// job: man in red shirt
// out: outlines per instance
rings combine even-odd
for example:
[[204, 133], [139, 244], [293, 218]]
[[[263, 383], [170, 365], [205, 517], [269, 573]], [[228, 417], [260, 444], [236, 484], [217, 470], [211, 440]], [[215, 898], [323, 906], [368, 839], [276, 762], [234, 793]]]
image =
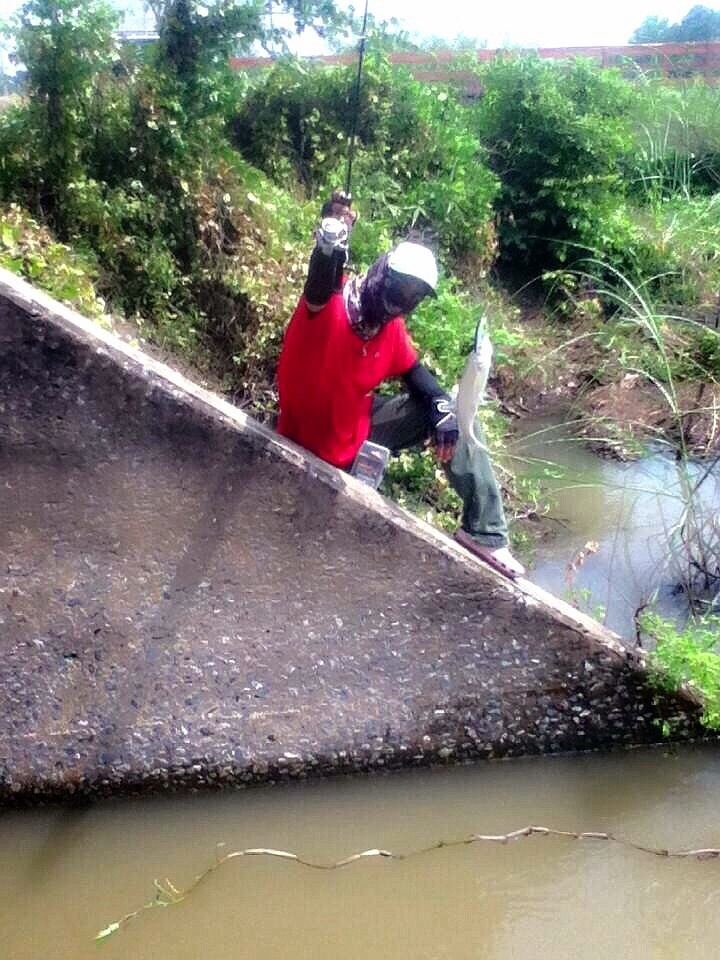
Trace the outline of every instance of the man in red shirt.
[[[343, 271], [347, 256], [347, 237], [354, 221], [347, 201], [337, 193], [323, 208], [323, 219], [311, 260], [303, 294], [286, 331], [278, 368], [280, 408], [277, 431], [343, 470], [350, 468], [361, 446], [368, 438], [395, 451], [421, 445], [431, 437], [437, 457], [446, 467], [450, 482], [464, 500], [462, 526], [455, 539], [511, 577], [525, 572], [507, 548], [507, 530], [499, 488], [487, 453], [458, 442], [458, 428], [451, 399], [418, 359], [403, 319], [427, 296], [434, 296], [439, 272], [432, 252], [418, 243], [402, 242], [390, 253], [378, 259], [362, 277], [347, 278]], [[408, 392], [398, 397], [376, 397], [373, 390], [388, 378], [402, 378]]]

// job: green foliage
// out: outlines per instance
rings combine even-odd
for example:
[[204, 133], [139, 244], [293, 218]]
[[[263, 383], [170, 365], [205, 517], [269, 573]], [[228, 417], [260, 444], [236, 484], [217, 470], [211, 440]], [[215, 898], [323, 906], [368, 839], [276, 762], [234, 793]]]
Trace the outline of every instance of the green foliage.
[[616, 204], [604, 218], [599, 236], [600, 247], [592, 258], [576, 264], [574, 269], [547, 271], [543, 278], [550, 287], [554, 301], [561, 303], [568, 314], [601, 320], [616, 313], [618, 305], [624, 306], [628, 296], [640, 309], [667, 318], [684, 331], [672, 341], [672, 351], [677, 352], [678, 372], [687, 358], [692, 367], [684, 366], [681, 376], [703, 376], [707, 371], [696, 366], [692, 373], [693, 353], [699, 349], [698, 357], [707, 354], [707, 346], [698, 348], [699, 341], [707, 337], [707, 324], [714, 325], [718, 309], [717, 292], [720, 285], [720, 194], [710, 199], [673, 197], [641, 207], [623, 201]]
[[657, 43], [662, 42], [666, 39], [670, 24], [668, 18], [660, 18], [654, 15], [646, 18], [643, 22], [634, 32], [630, 39], [629, 43]]
[[[600, 287], [598, 293], [601, 298], [614, 304], [616, 309], [612, 317], [599, 328], [595, 338], [597, 345], [607, 352], [610, 365], [609, 379], [614, 380], [627, 372], [639, 375], [657, 386], [668, 408], [668, 414], [674, 421], [682, 418], [677, 396], [677, 385], [681, 380], [695, 377], [712, 378], [713, 372], [708, 366], [699, 366], [702, 355], [712, 360], [714, 353], [710, 343], [718, 340], [718, 333], [700, 324], [667, 314], [653, 301], [649, 285], [637, 286], [627, 277], [618, 273], [609, 273], [607, 287]], [[579, 274], [573, 278], [595, 282], [597, 277], [590, 274]], [[601, 274], [604, 265], [598, 264]]]
[[440, 380], [449, 386], [456, 381], [462, 371], [466, 356], [471, 348], [479, 314], [479, 307], [467, 294], [462, 292], [456, 280], [444, 280], [439, 283], [437, 299], [426, 300], [413, 314], [409, 322], [410, 330], [421, 352], [421, 360], [432, 369]]
[[699, 79], [681, 84], [671, 84], [652, 78], [639, 78], [634, 85], [636, 93], [631, 107], [631, 119], [635, 131], [636, 149], [624, 158], [624, 173], [631, 194], [639, 203], [650, 204], [679, 195], [712, 195], [720, 186], [720, 99], [714, 86]]
[[233, 385], [240, 389], [257, 414], [261, 414], [274, 405], [273, 379], [283, 331], [296, 304], [304, 279], [317, 210], [315, 204], [302, 204], [227, 149], [214, 177], [206, 184], [201, 196], [200, 226], [202, 245], [197, 292], [205, 318], [204, 326], [208, 336], [224, 356], [230, 359]]
[[688, 319], [711, 320], [718, 310], [717, 293], [720, 288], [720, 193], [709, 199], [685, 199], [676, 197], [655, 205], [641, 220], [647, 242], [652, 245], [666, 266], [667, 276], [653, 284], [657, 299], [671, 308], [666, 312], [679, 313]]
[[382, 492], [391, 497], [403, 506], [430, 522], [448, 531], [453, 531], [458, 528], [462, 507], [461, 500], [449, 485], [445, 472], [430, 449], [422, 451], [404, 451], [389, 462], [383, 482]]
[[449, 388], [461, 374], [468, 354], [472, 346], [477, 323], [483, 313], [487, 313], [496, 363], [514, 362], [519, 352], [529, 347], [532, 341], [513, 322], [517, 315], [494, 296], [489, 285], [477, 290], [474, 297], [465, 291], [457, 279], [449, 278], [440, 281], [436, 299], [427, 300], [411, 315], [409, 328], [421, 354], [421, 358]]
[[[179, 24], [184, 24], [181, 35], [175, 37], [178, 51], [183, 59], [189, 55], [193, 60], [206, 44], [210, 34], [221, 35], [230, 52], [240, 55], [249, 55], [258, 42], [269, 52], [287, 51], [287, 40], [296, 34], [310, 28], [320, 36], [333, 40], [338, 34], [346, 29], [352, 18], [337, 8], [334, 0], [274, 0], [273, 12], [292, 15], [292, 25], [283, 16], [267, 17], [267, 4], [261, 0], [213, 0], [207, 3], [185, 0], [144, 0], [144, 5], [153, 15], [158, 29], [174, 19]], [[186, 30], [188, 23], [193, 24], [194, 39]]]
[[116, 55], [112, 31], [117, 24], [117, 15], [100, 0], [28, 0], [16, 18], [16, 34], [18, 57], [26, 66], [29, 101], [24, 125], [29, 149], [35, 160], [34, 176], [38, 212], [48, 215], [60, 232], [65, 233], [63, 198], [69, 182], [82, 172], [81, 145], [91, 134], [90, 120], [96, 75], [109, 67]]
[[[195, 356], [210, 350], [223, 372], [236, 372], [234, 357], [242, 357], [254, 332], [262, 344], [270, 296], [261, 283], [265, 237], [254, 243], [256, 227], [242, 210], [247, 204], [242, 175], [221, 158], [229, 153], [225, 136], [226, 114], [243, 81], [228, 70], [227, 55], [238, 30], [256, 38], [262, 30], [259, 4], [213, 3], [208, 10], [192, 0], [173, 0], [163, 6], [159, 44], [142, 56], [116, 50], [110, 33], [115, 21], [100, 3], [79, 4], [66, 0], [30, 0], [17, 20], [22, 52], [31, 78], [28, 101], [0, 114], [0, 198], [22, 202], [80, 250], [98, 267], [98, 284], [114, 308], [143, 319], [147, 330], [165, 345]], [[266, 275], [295, 278], [291, 268], [279, 269], [276, 243]], [[323, 1], [296, 10], [303, 22], [327, 4]], [[266, 371], [278, 337], [272, 336], [266, 352]], [[284, 309], [287, 302], [278, 288], [276, 307]], [[283, 241], [292, 246], [292, 230]]]
[[[220, 198], [242, 190], [238, 176], [222, 158], [227, 151], [224, 122], [244, 80], [229, 72], [228, 57], [240, 31], [248, 43], [266, 37], [262, 4], [255, 2], [239, 5], [221, 0], [206, 6], [194, 0], [174, 0], [154, 5], [160, 17], [158, 44], [142, 55], [117, 49], [111, 33], [117, 18], [98, 0], [28, 0], [17, 19], [18, 46], [29, 74], [28, 101], [0, 115], [0, 198], [21, 202], [97, 263], [101, 288], [114, 307], [145, 318], [165, 344], [196, 351], [200, 341], [216, 343], [219, 324], [211, 324], [205, 308], [213, 307], [212, 282], [218, 282], [218, 265], [241, 268], [244, 254], [257, 266], [256, 259], [239, 241], [244, 223], [232, 224], [238, 207]], [[217, 298], [252, 328], [264, 303], [252, 304], [253, 292], [230, 277]], [[283, 5], [294, 13], [299, 28], [333, 12], [330, 0], [288, 1]], [[225, 246], [218, 257], [212, 245], [219, 230]]]
[[602, 246], [603, 220], [623, 190], [620, 163], [633, 144], [628, 119], [633, 87], [616, 72], [603, 70], [588, 61], [575, 60], [570, 63], [554, 63], [527, 56], [497, 59], [479, 69], [485, 94], [473, 112], [473, 122], [502, 185], [498, 201], [500, 253], [505, 260], [531, 273], [552, 268]]
[[0, 266], [28, 280], [54, 297], [72, 307], [91, 319], [107, 323], [104, 301], [96, 295], [94, 287], [95, 273], [91, 264], [64, 244], [56, 242], [46, 229], [21, 211], [17, 205], [0, 206]]
[[720, 617], [709, 617], [690, 620], [686, 627], [682, 629], [652, 613], [642, 619], [642, 628], [656, 643], [653, 660], [658, 669], [660, 682], [668, 687], [686, 683], [698, 691], [703, 701], [703, 711], [702, 722], [711, 729], [720, 729]]
[[680, 23], [671, 24], [667, 18], [659, 18], [655, 16], [647, 17], [635, 31], [630, 39], [630, 43], [694, 42], [720, 39], [720, 11], [701, 5], [694, 5]]
[[[357, 152], [354, 163], [353, 191], [364, 216], [355, 236], [354, 251], [361, 263], [373, 259], [391, 237], [415, 230], [437, 237], [442, 248], [456, 257], [471, 253], [486, 262], [494, 253], [494, 238], [491, 223], [491, 202], [496, 192], [496, 181], [486, 168], [484, 152], [468, 127], [466, 113], [451, 89], [417, 82], [406, 69], [393, 69], [380, 52], [369, 50], [359, 104]], [[344, 182], [351, 123], [350, 99], [356, 67], [326, 69], [289, 61], [277, 65], [250, 87], [232, 124], [234, 142], [249, 162], [262, 169], [278, 183], [301, 181], [308, 195], [325, 194]]]

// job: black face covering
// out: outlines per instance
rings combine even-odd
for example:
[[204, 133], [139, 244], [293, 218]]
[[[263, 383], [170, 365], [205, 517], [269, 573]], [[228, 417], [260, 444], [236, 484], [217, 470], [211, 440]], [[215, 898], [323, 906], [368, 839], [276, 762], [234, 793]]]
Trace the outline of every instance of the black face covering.
[[375, 336], [386, 324], [399, 315], [406, 315], [419, 304], [422, 299], [431, 293], [431, 288], [421, 280], [395, 272], [387, 266], [388, 255], [384, 255], [373, 264], [365, 276], [355, 278], [347, 283], [344, 289], [345, 302], [351, 327], [358, 336], [366, 340]]
[[408, 315], [429, 293], [427, 285], [415, 278], [411, 278], [388, 269], [386, 275], [382, 293], [383, 306], [390, 315]]

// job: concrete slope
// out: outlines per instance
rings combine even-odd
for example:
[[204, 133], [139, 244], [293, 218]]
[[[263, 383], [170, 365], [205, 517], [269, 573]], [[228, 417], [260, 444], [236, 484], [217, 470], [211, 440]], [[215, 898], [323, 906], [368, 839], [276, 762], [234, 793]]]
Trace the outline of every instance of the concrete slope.
[[658, 719], [671, 719], [679, 736], [695, 733], [698, 708], [693, 702], [655, 696], [638, 653], [530, 584], [512, 585], [430, 528], [340, 472], [282, 440], [228, 404], [4, 272], [0, 272], [0, 800], [255, 780], [455, 759], [553, 752], [658, 740]]

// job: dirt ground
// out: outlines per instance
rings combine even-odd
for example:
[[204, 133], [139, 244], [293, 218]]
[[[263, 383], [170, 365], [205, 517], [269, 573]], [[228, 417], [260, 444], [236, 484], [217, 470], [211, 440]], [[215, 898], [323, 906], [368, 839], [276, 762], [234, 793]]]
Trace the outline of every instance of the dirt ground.
[[675, 401], [677, 414], [662, 391], [667, 388], [637, 374], [617, 370], [615, 379], [608, 380], [608, 370], [598, 375], [607, 357], [600, 354], [591, 324], [552, 329], [538, 313], [530, 313], [525, 320], [526, 330], [540, 346], [535, 348], [536, 356], [523, 356], [518, 364], [498, 366], [490, 383], [504, 412], [515, 418], [561, 411], [575, 421], [579, 432], [587, 438], [589, 445], [602, 454], [622, 459], [630, 459], [641, 455], [644, 446], [653, 441], [668, 444], [677, 450], [684, 444], [687, 453], [701, 457], [720, 453], [720, 385], [707, 381], [686, 381], [676, 385]]

